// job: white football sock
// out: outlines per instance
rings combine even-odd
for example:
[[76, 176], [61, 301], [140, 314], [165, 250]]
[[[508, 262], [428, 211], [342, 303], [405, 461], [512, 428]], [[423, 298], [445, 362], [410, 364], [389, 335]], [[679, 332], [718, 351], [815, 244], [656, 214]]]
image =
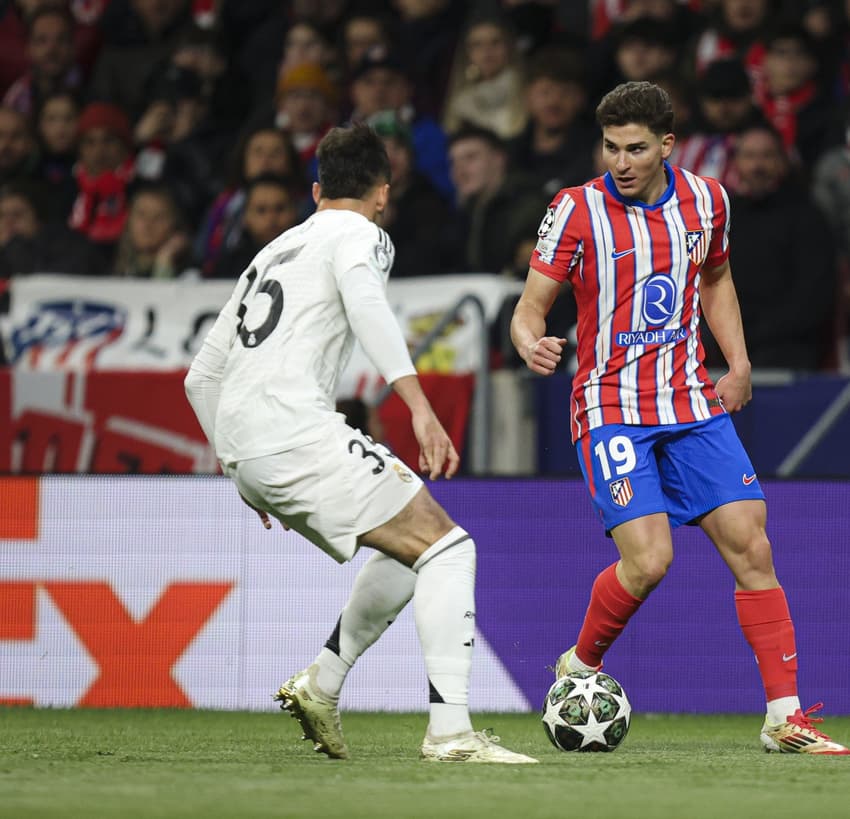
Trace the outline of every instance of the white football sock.
[[417, 576], [415, 572], [401, 563], [377, 551], [359, 570], [347, 602], [340, 615], [336, 628], [315, 660], [318, 669], [316, 681], [322, 691], [334, 699], [338, 698], [347, 674], [355, 662], [384, 632], [413, 596]]
[[788, 696], [775, 699], [767, 702], [767, 722], [772, 725], [777, 725], [786, 721], [788, 717], [794, 714], [796, 710], [800, 709], [800, 702], [798, 697], [794, 696]]
[[431, 706], [428, 732], [433, 737], [448, 736], [472, 730], [468, 708], [468, 694], [475, 629], [475, 605], [474, 594], [476, 557], [474, 541], [462, 527], [456, 527], [430, 546], [418, 559], [412, 568], [417, 572], [414, 600], [415, 620], [428, 675]]

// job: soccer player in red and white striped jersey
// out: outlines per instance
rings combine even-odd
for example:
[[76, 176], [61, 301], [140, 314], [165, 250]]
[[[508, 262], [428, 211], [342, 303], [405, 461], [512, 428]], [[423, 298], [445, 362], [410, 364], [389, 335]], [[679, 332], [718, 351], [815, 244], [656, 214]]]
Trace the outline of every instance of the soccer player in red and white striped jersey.
[[[597, 109], [607, 173], [581, 187], [560, 190], [541, 222], [524, 291], [510, 325], [513, 342], [531, 371], [548, 376], [555, 370], [567, 340], [546, 334], [546, 317], [564, 281], [572, 287], [578, 307], [577, 364], [570, 410], [572, 434], [594, 506], [619, 549], [620, 559], [597, 576], [577, 644], [558, 659], [557, 674], [600, 668], [604, 654], [645, 599], [665, 575], [673, 557], [671, 526], [699, 524], [736, 577], [735, 603], [740, 625], [757, 659], [767, 698], [767, 714], [760, 738], [766, 750], [810, 754], [846, 754], [850, 751], [815, 728], [811, 708], [803, 713], [797, 694], [797, 647], [788, 604], [774, 571], [770, 543], [765, 532], [766, 505], [754, 470], [727, 414], [743, 407], [751, 397], [750, 367], [729, 260], [729, 201], [721, 184], [668, 164], [674, 143], [672, 106], [666, 92], [650, 82], [621, 84], [603, 98]], [[729, 371], [713, 385], [704, 365], [699, 326], [703, 314], [727, 362]]]

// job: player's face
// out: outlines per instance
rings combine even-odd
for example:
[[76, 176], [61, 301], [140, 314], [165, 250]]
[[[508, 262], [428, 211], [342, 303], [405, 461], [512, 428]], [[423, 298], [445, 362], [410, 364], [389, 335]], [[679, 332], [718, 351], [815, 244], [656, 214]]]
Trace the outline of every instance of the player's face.
[[667, 185], [663, 161], [669, 158], [675, 139], [672, 133], [661, 136], [652, 133], [646, 125], [629, 124], [621, 126], [606, 126], [603, 130], [602, 152], [604, 165], [611, 175], [618, 191], [622, 196], [652, 204], [660, 197]]

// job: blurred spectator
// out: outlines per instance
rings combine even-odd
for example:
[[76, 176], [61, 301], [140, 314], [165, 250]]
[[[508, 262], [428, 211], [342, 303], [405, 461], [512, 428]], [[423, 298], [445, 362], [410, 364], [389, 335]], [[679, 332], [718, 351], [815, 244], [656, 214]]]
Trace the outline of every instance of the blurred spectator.
[[753, 367], [815, 370], [825, 366], [834, 350], [834, 326], [836, 283], [835, 257], [829, 228], [825, 218], [808, 193], [792, 176], [780, 135], [767, 124], [757, 124], [744, 129], [738, 136], [735, 159], [739, 180], [739, 191], [731, 197], [732, 230], [745, 241], [732, 241], [731, 264], [741, 309], [748, 351]]
[[338, 56], [333, 45], [319, 26], [305, 19], [296, 19], [287, 32], [284, 39], [282, 56], [278, 70], [278, 74], [283, 74], [290, 69], [309, 63], [319, 66], [324, 70], [330, 73], [334, 71], [338, 62]]
[[61, 224], [48, 221], [48, 191], [38, 184], [30, 181], [19, 181], [0, 186], [0, 280], [14, 276], [38, 273], [62, 273], [80, 275], [95, 275], [103, 272], [102, 260], [86, 239]]
[[352, 106], [351, 119], [355, 121], [364, 121], [384, 111], [393, 111], [407, 124], [411, 132], [418, 170], [423, 172], [446, 199], [453, 198], [454, 192], [448, 171], [448, 161], [446, 151], [446, 135], [437, 121], [431, 115], [421, 115], [413, 105], [413, 85], [407, 73], [400, 55], [377, 47], [369, 50], [356, 68], [351, 78], [350, 93]]
[[561, 49], [551, 47], [537, 52], [530, 63], [526, 80], [525, 99], [529, 114], [529, 123], [521, 134], [508, 144], [512, 167], [523, 171], [537, 186], [545, 198], [550, 198], [563, 187], [582, 184], [593, 176], [591, 151], [597, 135], [597, 129], [589, 124], [583, 116], [586, 100], [583, 72], [576, 56]]
[[152, 79], [164, 60], [168, 58], [181, 32], [191, 25], [190, 0], [111, 0], [100, 22], [104, 37], [104, 44], [98, 57], [89, 87], [92, 99], [107, 101], [120, 107], [134, 119], [142, 113]]
[[846, 46], [846, 26], [842, 21], [845, 3], [841, 0], [806, 0], [802, 3], [786, 0], [784, 19], [798, 19], [813, 43], [818, 65], [818, 84], [826, 94], [835, 97], [843, 97], [847, 90], [841, 76], [841, 66]]
[[600, 90], [603, 93], [620, 82], [652, 80], [674, 68], [678, 54], [678, 45], [673, 27], [664, 21], [645, 17], [624, 24], [616, 29], [614, 37], [616, 43], [613, 55], [614, 73]]
[[62, 7], [46, 6], [36, 10], [27, 20], [27, 52], [29, 64], [28, 70], [11, 85], [3, 99], [4, 104], [28, 116], [40, 107], [41, 100], [48, 94], [61, 89], [78, 90], [82, 83], [82, 72], [76, 64], [73, 38], [74, 22], [69, 13]]
[[768, 27], [773, 4], [772, 0], [719, 0], [712, 14], [711, 24], [705, 29], [696, 42], [694, 61], [694, 66], [697, 77], [711, 63], [721, 58], [738, 57], [744, 63], [754, 89], [758, 92], [761, 86], [765, 48], [763, 39]]
[[[592, 105], [605, 93], [624, 78], [624, 74], [616, 67], [618, 50], [623, 49], [621, 59], [626, 63], [657, 60], [663, 54], [666, 60], [669, 42], [674, 44], [676, 62], [682, 61], [686, 53], [687, 45], [692, 42], [704, 25], [704, 18], [696, 14], [687, 6], [676, 0], [605, 0], [613, 13], [603, 35], [591, 40], [588, 50], [588, 76], [593, 80]], [[644, 70], [638, 73], [649, 74], [652, 70], [657, 74], [663, 70], [656, 67], [648, 71]], [[630, 37], [624, 41], [624, 34]]]
[[251, 78], [248, 90], [252, 97], [252, 110], [264, 111], [274, 103], [278, 80], [282, 74], [292, 68], [305, 63], [317, 64], [331, 76], [334, 82], [340, 77], [339, 58], [333, 42], [323, 27], [295, 13], [289, 3], [282, 3], [274, 13], [270, 14], [246, 40], [239, 44], [234, 64], [243, 76]]
[[249, 265], [259, 251], [279, 235], [299, 221], [298, 203], [289, 183], [284, 177], [268, 174], [263, 174], [249, 181], [246, 187], [245, 206], [242, 217], [242, 229], [240, 239], [234, 247], [223, 252], [217, 261], [212, 273], [212, 278], [226, 278], [235, 280]]
[[850, 303], [850, 108], [845, 112], [845, 141], [844, 145], [834, 147], [825, 153], [814, 168], [812, 190], [814, 199], [818, 203], [830, 224], [841, 261], [840, 271], [841, 289], [839, 296], [841, 314], [839, 332], [850, 337], [849, 313]]
[[133, 176], [134, 164], [132, 135], [129, 120], [121, 109], [106, 103], [91, 103], [82, 110], [78, 123], [79, 147], [79, 160], [73, 169], [78, 191], [69, 220], [70, 226], [83, 234], [103, 252], [105, 259], [111, 260], [112, 253], [124, 227], [127, 215], [127, 187]]
[[439, 117], [444, 108], [444, 101], [458, 36], [467, 14], [467, 3], [462, 0], [392, 0], [400, 18], [395, 45], [405, 61], [404, 67], [412, 87], [411, 101], [422, 115]]
[[363, 58], [367, 51], [374, 47], [381, 47], [388, 51], [392, 44], [392, 37], [390, 29], [390, 23], [387, 18], [376, 13], [372, 14], [361, 11], [355, 11], [344, 21], [342, 29], [342, 56], [346, 69], [346, 75], [350, 74]]
[[26, 29], [24, 21], [25, 14], [21, 0], [11, 0], [0, 5], [0, 94], [4, 95], [13, 82], [27, 70], [29, 63], [26, 46]]
[[643, 17], [650, 17], [671, 23], [675, 28], [678, 42], [685, 43], [696, 33], [701, 26], [702, 21], [697, 12], [710, 4], [701, 0], [590, 0], [591, 12], [591, 37], [596, 41], [606, 36], [616, 24], [626, 22]]
[[393, 111], [388, 111], [371, 118], [369, 122], [383, 140], [386, 147], [391, 169], [390, 199], [381, 219], [381, 225], [388, 233], [397, 249], [392, 274], [394, 278], [418, 275], [432, 275], [444, 272], [445, 262], [441, 255], [441, 245], [435, 238], [442, 235], [451, 217], [451, 209], [444, 198], [424, 175], [415, 169], [414, 149], [410, 130]]
[[293, 183], [295, 193], [299, 196], [304, 186], [302, 166], [289, 136], [285, 133], [269, 125], [261, 124], [245, 132], [233, 152], [233, 167], [227, 186], [216, 198], [208, 210], [195, 242], [196, 256], [201, 260], [205, 275], [211, 274], [221, 253], [235, 248], [241, 235], [246, 186], [249, 181], [263, 174], [269, 173], [287, 177]]
[[752, 100], [749, 78], [742, 62], [734, 58], [717, 60], [707, 67], [697, 84], [697, 109], [691, 134], [677, 140], [670, 161], [699, 175], [716, 178], [731, 191], [737, 187], [737, 174], [734, 160], [735, 136], [742, 128], [762, 118], [761, 113]]
[[251, 110], [251, 96], [245, 93], [246, 79], [236, 67], [230, 64], [223, 34], [210, 29], [205, 29], [194, 25], [179, 32], [166, 72], [175, 69], [192, 72], [201, 81], [201, 96], [208, 102], [210, 119], [219, 126], [238, 127]]
[[111, 275], [127, 277], [170, 279], [186, 271], [191, 265], [190, 240], [176, 201], [167, 186], [160, 184], [145, 184], [137, 188], [132, 195], [125, 227], [120, 238]]
[[670, 98], [673, 110], [675, 127], [677, 140], [691, 133], [695, 126], [693, 109], [696, 103], [694, 88], [682, 75], [678, 69], [673, 69], [656, 76], [653, 81], [660, 87], [665, 90]]
[[135, 169], [137, 178], [150, 181], [167, 179], [189, 226], [196, 230], [206, 208], [221, 189], [216, 173], [226, 158], [232, 139], [230, 131], [214, 119], [201, 77], [195, 71], [172, 64], [159, 79], [151, 94], [149, 106], [136, 125], [134, 136], [139, 149]]
[[844, 121], [845, 133], [845, 141], [843, 145], [833, 147], [823, 155], [815, 167], [812, 180], [812, 192], [831, 224], [840, 251], [846, 262], [850, 262], [850, 109], [846, 109]]
[[504, 139], [516, 136], [525, 126], [527, 114], [522, 97], [522, 78], [521, 60], [513, 32], [505, 19], [498, 17], [477, 17], [472, 20], [466, 29], [461, 46], [457, 52], [447, 95], [443, 120], [444, 129], [450, 133], [466, 123], [488, 128]]
[[13, 109], [0, 105], [0, 184], [13, 180], [32, 177], [37, 167], [38, 157], [37, 146], [26, 117]]
[[474, 126], [465, 126], [450, 137], [449, 148], [452, 178], [457, 191], [458, 212], [447, 228], [446, 256], [450, 261], [449, 269], [455, 272], [482, 272], [497, 273], [513, 269], [517, 246], [522, 239], [535, 234], [548, 200], [532, 182], [515, 173], [508, 173], [508, 156], [505, 144], [493, 132]]
[[757, 100], [765, 116], [781, 134], [787, 151], [795, 151], [806, 165], [811, 165], [827, 148], [841, 142], [834, 102], [823, 93], [816, 80], [817, 70], [817, 58], [811, 38], [802, 26], [786, 25], [774, 29], [767, 39], [764, 66], [764, 81], [756, 93]]
[[289, 134], [303, 165], [311, 179], [315, 178], [314, 160], [319, 141], [337, 121], [338, 90], [325, 70], [319, 64], [305, 63], [284, 70], [279, 79], [276, 103], [276, 126]]
[[78, 121], [80, 114], [80, 104], [74, 92], [60, 89], [47, 95], [42, 101], [40, 108], [36, 113], [36, 125], [40, 154], [38, 177], [49, 185], [52, 193], [50, 207], [51, 217], [66, 223], [76, 195], [76, 187], [73, 170], [77, 157], [78, 131]]

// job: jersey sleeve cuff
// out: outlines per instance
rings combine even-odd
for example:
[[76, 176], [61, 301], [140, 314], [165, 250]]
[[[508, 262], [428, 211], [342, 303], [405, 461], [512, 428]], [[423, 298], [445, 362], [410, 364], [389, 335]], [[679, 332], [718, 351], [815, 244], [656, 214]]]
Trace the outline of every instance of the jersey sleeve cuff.
[[564, 282], [565, 278], [560, 268], [548, 264], [538, 259], [534, 259], [530, 264], [531, 268], [540, 273], [560, 283]]

